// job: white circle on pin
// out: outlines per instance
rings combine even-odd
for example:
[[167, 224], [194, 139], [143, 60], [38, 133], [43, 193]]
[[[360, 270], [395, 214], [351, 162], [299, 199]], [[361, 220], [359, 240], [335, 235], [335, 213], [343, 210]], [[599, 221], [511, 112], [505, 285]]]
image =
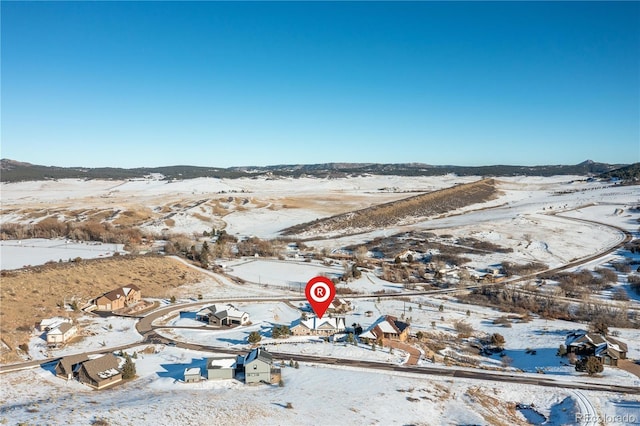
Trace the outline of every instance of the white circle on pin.
[[316, 282], [311, 286], [310, 293], [312, 299], [316, 302], [321, 303], [327, 301], [330, 296], [330, 288], [326, 283], [322, 282]]

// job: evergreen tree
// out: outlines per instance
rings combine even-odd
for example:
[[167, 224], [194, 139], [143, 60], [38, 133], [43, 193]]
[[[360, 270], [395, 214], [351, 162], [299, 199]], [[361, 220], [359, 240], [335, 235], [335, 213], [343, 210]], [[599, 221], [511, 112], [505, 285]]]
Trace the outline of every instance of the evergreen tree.
[[136, 369], [135, 364], [131, 358], [128, 354], [125, 354], [125, 362], [123, 366], [122, 373], [122, 378], [125, 380], [133, 379], [135, 377], [136, 373]]
[[248, 342], [252, 344], [255, 344], [261, 341], [262, 338], [260, 334], [256, 331], [252, 331], [249, 335], [248, 338]]

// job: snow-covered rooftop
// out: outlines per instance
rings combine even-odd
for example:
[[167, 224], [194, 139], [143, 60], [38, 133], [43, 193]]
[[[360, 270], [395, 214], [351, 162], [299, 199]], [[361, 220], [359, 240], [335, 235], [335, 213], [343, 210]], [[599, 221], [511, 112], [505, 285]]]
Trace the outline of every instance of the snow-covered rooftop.
[[208, 364], [208, 368], [233, 368], [236, 363], [236, 358], [210, 358]]

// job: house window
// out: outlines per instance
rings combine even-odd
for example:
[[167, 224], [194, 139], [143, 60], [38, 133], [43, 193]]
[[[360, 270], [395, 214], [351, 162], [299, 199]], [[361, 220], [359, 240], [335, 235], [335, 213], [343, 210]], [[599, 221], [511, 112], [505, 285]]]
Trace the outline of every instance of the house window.
[[252, 369], [257, 370], [257, 364], [252, 367], [254, 368]]

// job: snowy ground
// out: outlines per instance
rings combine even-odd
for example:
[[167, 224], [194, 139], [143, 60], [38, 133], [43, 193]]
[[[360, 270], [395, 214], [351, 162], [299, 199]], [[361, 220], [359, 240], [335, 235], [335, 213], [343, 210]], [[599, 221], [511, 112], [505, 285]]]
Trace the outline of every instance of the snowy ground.
[[0, 269], [5, 270], [22, 268], [29, 265], [40, 265], [50, 261], [57, 262], [61, 260], [64, 262], [69, 261], [78, 257], [87, 259], [112, 256], [115, 252], [124, 253], [122, 244], [112, 244], [97, 242], [76, 242], [63, 239], [29, 239], [25, 240], [0, 240]]
[[341, 266], [326, 267], [316, 262], [310, 263], [287, 261], [247, 259], [242, 260], [222, 263], [226, 268], [227, 274], [250, 282], [272, 286], [291, 288], [298, 288], [301, 284], [303, 289], [307, 282], [312, 278], [325, 273], [328, 277], [341, 276], [344, 271]]
[[[639, 417], [640, 397], [598, 392], [577, 392], [560, 389], [484, 381], [454, 380], [432, 376], [423, 376], [339, 367], [328, 367], [302, 363], [299, 369], [284, 366], [282, 372], [284, 387], [273, 385], [248, 386], [234, 379], [185, 384], [182, 378], [186, 367], [199, 367], [203, 370], [206, 358], [217, 354], [158, 347], [158, 353], [142, 353], [143, 347], [131, 349], [137, 351], [137, 379], [110, 390], [94, 391], [75, 382], [67, 382], [54, 376], [50, 369], [34, 369], [3, 376], [4, 385], [0, 389], [0, 422], [14, 424], [21, 422], [32, 424], [89, 424], [98, 419], [105, 419], [112, 425], [157, 424], [183, 425], [206, 424], [222, 425], [295, 424], [299, 425], [338, 424], [432, 424], [436, 425], [489, 424], [499, 421], [504, 424], [526, 424], [523, 415], [516, 412], [509, 417], [505, 413], [508, 404], [534, 404], [536, 411], [549, 419], [549, 424], [577, 424], [576, 417], [580, 409], [577, 400], [581, 395], [591, 404], [597, 414], [612, 419], [616, 416]], [[620, 421], [606, 423], [610, 425], [627, 424]]]
[[42, 359], [84, 352], [98, 351], [106, 347], [115, 347], [140, 341], [143, 338], [137, 332], [135, 326], [137, 320], [132, 318], [113, 317], [105, 318], [94, 316], [84, 316], [77, 319], [76, 325], [79, 329], [79, 335], [69, 343], [59, 349], [48, 349], [46, 342], [46, 334], [35, 331], [29, 342], [29, 354], [34, 359]]
[[[61, 381], [45, 368], [0, 375], [0, 423], [61, 424], [86, 424], [103, 417], [112, 425], [149, 424], [189, 425], [198, 424], [512, 424], [525, 421], [521, 414], [515, 419], [500, 411], [510, 403], [535, 404], [535, 409], [550, 420], [547, 424], [578, 424], [575, 414], [586, 410], [607, 418], [606, 424], [628, 424], [630, 415], [640, 422], [640, 397], [596, 392], [582, 392], [495, 382], [484, 382], [301, 364], [300, 369], [283, 368], [284, 386], [247, 386], [237, 381], [182, 383], [183, 368], [203, 366], [208, 353], [159, 346], [157, 354], [140, 354], [137, 361], [139, 378], [115, 389], [96, 392], [74, 382]], [[20, 209], [125, 208], [138, 204], [155, 210], [174, 203], [189, 205], [200, 200], [231, 196], [227, 215], [203, 222], [187, 208], [173, 216], [176, 231], [191, 233], [222, 225], [232, 234], [273, 237], [285, 226], [410, 195], [410, 191], [435, 190], [479, 178], [450, 176], [440, 177], [410, 177], [372, 176], [348, 179], [199, 179], [169, 182], [152, 179], [115, 182], [74, 180], [2, 184], [2, 222], [25, 222]], [[554, 266], [597, 253], [621, 240], [621, 233], [603, 225], [574, 220], [579, 219], [600, 222], [637, 232], [639, 212], [629, 209], [640, 201], [640, 186], [612, 187], [608, 183], [579, 181], [584, 177], [561, 176], [548, 178], [528, 177], [499, 178], [499, 199], [406, 227], [388, 228], [332, 240], [318, 240], [307, 244], [334, 249], [409, 230], [428, 230], [439, 235], [470, 236], [514, 249], [508, 259], [523, 262], [538, 260]], [[317, 274], [340, 274], [343, 267], [290, 261], [247, 259], [225, 263], [231, 275], [253, 283], [239, 284], [219, 274], [210, 273], [204, 281], [180, 290], [179, 301], [225, 298], [251, 314], [252, 325], [229, 330], [159, 329], [160, 333], [183, 341], [221, 347], [246, 348], [249, 331], [260, 331], [265, 345], [279, 352], [353, 358], [403, 364], [407, 355], [401, 351], [321, 342], [315, 337], [271, 339], [272, 324], [287, 324], [299, 317], [297, 310], [284, 303], [236, 303], [233, 298], [283, 295], [300, 296], [282, 287], [304, 283]], [[554, 354], [568, 332], [586, 328], [586, 324], [537, 319], [504, 327], [492, 323], [503, 314], [492, 309], [455, 303], [447, 297], [413, 297], [410, 302], [383, 299], [355, 300], [356, 309], [346, 317], [346, 325], [359, 324], [365, 329], [382, 314], [410, 317], [412, 330], [439, 334], [445, 339], [455, 339], [454, 320], [468, 321], [477, 336], [498, 332], [506, 338], [505, 353], [512, 359], [512, 368], [567, 381], [591, 381], [640, 386], [638, 377], [607, 367], [601, 377], [589, 378], [577, 372]], [[117, 249], [107, 245], [74, 247], [59, 241], [40, 243], [51, 248], [25, 247], [26, 239], [20, 246], [1, 244], [1, 269], [78, 257], [101, 257]], [[87, 335], [79, 341], [48, 355], [63, 355], [140, 341], [132, 320], [92, 318], [81, 326]], [[402, 290], [402, 286], [381, 280], [368, 272], [348, 286], [363, 292]], [[640, 359], [640, 330], [615, 329], [629, 345], [629, 358]], [[501, 262], [506, 257], [492, 254], [485, 256], [470, 255], [473, 267]], [[29, 343], [32, 356], [40, 359], [47, 354], [40, 336], [34, 335]], [[163, 320], [171, 326], [199, 326], [195, 319], [183, 316]], [[498, 368], [501, 360], [496, 356], [479, 358], [481, 367]], [[625, 255], [618, 252], [587, 266], [592, 268]], [[452, 355], [463, 350], [464, 343], [444, 351]], [[53, 250], [54, 256], [37, 257], [39, 250]], [[203, 205], [198, 214], [211, 214], [213, 207]], [[147, 224], [149, 230], [160, 230], [165, 224]], [[238, 198], [247, 197], [247, 204], [237, 204]]]

